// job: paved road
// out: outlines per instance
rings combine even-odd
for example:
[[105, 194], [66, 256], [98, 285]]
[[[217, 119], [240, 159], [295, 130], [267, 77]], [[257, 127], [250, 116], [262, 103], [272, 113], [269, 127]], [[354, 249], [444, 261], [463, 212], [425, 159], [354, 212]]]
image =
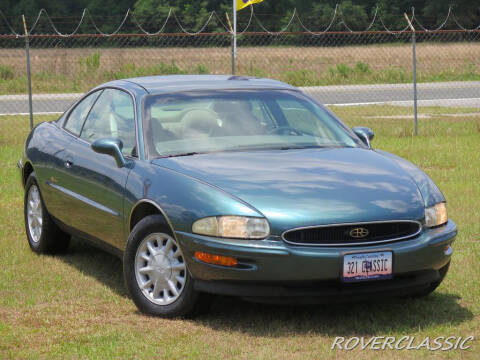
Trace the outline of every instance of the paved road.
[[[405, 106], [412, 106], [413, 93], [412, 84], [397, 84], [387, 85], [364, 85], [307, 87], [302, 89], [323, 103], [331, 105], [349, 106], [365, 104], [389, 104]], [[480, 82], [423, 83], [418, 85], [419, 106], [453, 106], [480, 107]], [[68, 106], [81, 96], [81, 94], [39, 94], [33, 96], [33, 107], [35, 113], [60, 113], [66, 110]], [[26, 95], [5, 95], [0, 97], [0, 115], [28, 113], [28, 99]]]
[[[43, 94], [33, 95], [33, 111], [38, 114], [45, 113], [63, 113], [73, 102], [79, 98], [82, 94], [77, 94], [73, 93], [71, 94]], [[25, 95], [0, 95], [0, 115], [15, 114], [28, 114], [29, 110], [28, 103], [28, 97]]]
[[[323, 103], [331, 105], [350, 105], [377, 104], [387, 104], [409, 106], [413, 106], [413, 84], [387, 84], [383, 85], [364, 85], [342, 86], [314, 87], [301, 88]], [[480, 82], [476, 81], [470, 82], [422, 83], [418, 85], [418, 97], [420, 106], [455, 106], [480, 107]]]

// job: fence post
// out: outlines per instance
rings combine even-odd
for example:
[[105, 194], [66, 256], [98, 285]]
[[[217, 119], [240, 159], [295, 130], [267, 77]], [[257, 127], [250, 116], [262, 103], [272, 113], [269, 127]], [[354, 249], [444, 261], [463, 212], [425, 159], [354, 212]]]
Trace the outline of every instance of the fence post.
[[417, 88], [416, 65], [416, 38], [415, 29], [412, 24], [406, 13], [404, 13], [404, 15], [412, 32], [412, 50], [413, 72], [413, 79], [414, 101], [414, 135], [417, 136], [418, 134], [418, 103]]
[[28, 94], [29, 108], [30, 124], [30, 128], [32, 131], [33, 127], [33, 109], [32, 98], [31, 77], [30, 59], [29, 46], [29, 35], [27, 29], [25, 17], [26, 16], [22, 15], [23, 25], [24, 25], [25, 41], [26, 56], [27, 66], [27, 72]]
[[235, 58], [234, 41], [235, 41], [233, 35], [232, 37], [232, 45], [231, 60], [231, 64], [232, 70], [231, 68], [232, 75], [235, 75]]
[[228, 13], [224, 13], [226, 14], [226, 18], [232, 35], [231, 42], [231, 69], [232, 75], [235, 75], [235, 43], [234, 45], [235, 39], [235, 35], [234, 35], [232, 26], [229, 18]]

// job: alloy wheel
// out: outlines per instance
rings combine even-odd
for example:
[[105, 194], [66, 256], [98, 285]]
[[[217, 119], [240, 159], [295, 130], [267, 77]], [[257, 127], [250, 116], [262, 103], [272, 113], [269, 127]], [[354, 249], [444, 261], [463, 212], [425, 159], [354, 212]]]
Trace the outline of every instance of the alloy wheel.
[[29, 233], [31, 238], [34, 243], [39, 243], [42, 233], [43, 225], [43, 216], [41, 200], [38, 188], [36, 185], [32, 185], [29, 189], [28, 193], [27, 202], [27, 220]]
[[142, 240], [137, 250], [135, 258], [135, 276], [139, 287], [145, 297], [156, 305], [167, 305], [173, 303], [181, 294], [185, 286], [186, 278], [186, 267], [181, 250], [173, 237], [164, 233], [152, 233]]

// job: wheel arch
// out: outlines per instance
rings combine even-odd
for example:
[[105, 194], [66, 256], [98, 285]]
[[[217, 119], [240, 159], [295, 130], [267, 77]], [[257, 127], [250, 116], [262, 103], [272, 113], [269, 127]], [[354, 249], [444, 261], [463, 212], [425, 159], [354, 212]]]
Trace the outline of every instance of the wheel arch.
[[27, 180], [30, 175], [30, 174], [34, 172], [33, 166], [32, 166], [31, 162], [27, 161], [24, 165], [23, 167], [23, 171], [22, 176], [23, 187], [25, 187], [26, 183]]
[[128, 224], [128, 228], [129, 234], [138, 222], [147, 216], [154, 215], [160, 215], [164, 218], [165, 225], [169, 227], [172, 233], [173, 237], [177, 240], [173, 226], [165, 211], [155, 202], [151, 200], [147, 199], [141, 199], [133, 206], [129, 217]]

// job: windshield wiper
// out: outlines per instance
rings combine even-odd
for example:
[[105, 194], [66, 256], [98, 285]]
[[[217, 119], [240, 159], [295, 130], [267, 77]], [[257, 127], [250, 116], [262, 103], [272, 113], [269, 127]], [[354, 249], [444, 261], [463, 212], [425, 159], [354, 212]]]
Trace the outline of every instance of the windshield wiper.
[[321, 148], [326, 146], [316, 145], [309, 146], [289, 145], [275, 145], [271, 144], [273, 145], [257, 146], [239, 146], [232, 148], [221, 150], [226, 152], [243, 151], [257, 151], [261, 150], [265, 151], [272, 150], [283, 150], [298, 149], [317, 148]]
[[159, 156], [159, 158], [169, 158], [174, 157], [191, 156], [200, 154], [204, 154], [200, 152], [188, 152], [186, 153], [174, 154]]
[[312, 145], [296, 146], [292, 145], [292, 146], [287, 145], [283, 146], [270, 146], [260, 147], [238, 146], [233, 148], [214, 151], [196, 152], [190, 152], [175, 154], [163, 155], [157, 158], [165, 158], [180, 157], [197, 155], [201, 154], [216, 153], [227, 152], [250, 151], [257, 151], [261, 150], [265, 151], [272, 150], [294, 150], [307, 149], [341, 147], [351, 147], [344, 145], [335, 145]]
[[304, 149], [320, 148], [324, 148], [329, 146], [315, 145], [308, 146], [308, 145], [306, 146], [290, 146], [280, 147], [279, 150], [287, 150]]
[[352, 148], [352, 146], [345, 145], [331, 144], [329, 145], [314, 145], [308, 146], [310, 145], [302, 146], [289, 146], [281, 147], [280, 150], [286, 150], [305, 149], [325, 148]]

